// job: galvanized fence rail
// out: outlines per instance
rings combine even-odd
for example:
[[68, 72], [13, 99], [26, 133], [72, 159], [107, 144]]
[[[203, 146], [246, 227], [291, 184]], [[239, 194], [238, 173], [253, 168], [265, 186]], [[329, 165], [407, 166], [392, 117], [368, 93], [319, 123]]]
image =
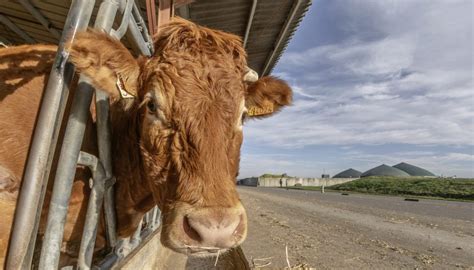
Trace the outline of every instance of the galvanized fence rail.
[[[157, 207], [146, 214], [134, 235], [127, 239], [117, 240], [113, 185], [115, 181], [112, 172], [111, 149], [111, 134], [109, 128], [109, 99], [106, 93], [95, 88], [95, 96], [98, 151], [99, 157], [80, 151], [94, 89], [88, 82], [87, 78], [81, 76], [73, 99], [70, 113], [68, 118], [55, 177], [44, 239], [42, 244], [39, 269], [57, 269], [59, 264], [60, 251], [75, 172], [78, 164], [86, 166], [92, 171], [91, 191], [79, 253], [77, 269], [108, 269], [124, 258], [148, 236], [159, 227], [160, 213]], [[36, 237], [47, 184], [61, 124], [69, 93], [69, 88], [74, 72], [74, 66], [67, 62], [68, 54], [65, 44], [70, 38], [74, 42], [75, 33], [87, 29], [96, 0], [74, 0], [70, 8], [44, 95], [28, 159], [11, 236], [11, 241], [6, 265], [6, 269], [31, 269]], [[129, 39], [142, 55], [151, 55], [153, 50], [152, 42], [143, 19], [134, 0], [102, 0], [93, 27], [102, 30], [119, 39], [126, 34]], [[104, 209], [107, 241], [112, 250], [97, 266], [92, 266], [94, 246], [102, 207]], [[122, 19], [117, 29], [111, 29], [118, 16]]]

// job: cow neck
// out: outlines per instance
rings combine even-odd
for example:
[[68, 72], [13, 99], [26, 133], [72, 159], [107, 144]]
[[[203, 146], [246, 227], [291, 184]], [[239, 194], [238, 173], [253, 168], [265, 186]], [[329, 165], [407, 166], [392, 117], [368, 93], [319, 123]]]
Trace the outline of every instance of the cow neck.
[[131, 109], [130, 111], [124, 112], [122, 108], [116, 108], [116, 106], [111, 106], [111, 112], [112, 146], [112, 153], [114, 174], [117, 179], [115, 192], [117, 211], [126, 211], [132, 209], [136, 211], [143, 212], [154, 206], [153, 205], [147, 206], [143, 205], [144, 203], [148, 204], [152, 195], [149, 186], [143, 174], [143, 170], [140, 152], [139, 142], [140, 138], [138, 112], [136, 109]]

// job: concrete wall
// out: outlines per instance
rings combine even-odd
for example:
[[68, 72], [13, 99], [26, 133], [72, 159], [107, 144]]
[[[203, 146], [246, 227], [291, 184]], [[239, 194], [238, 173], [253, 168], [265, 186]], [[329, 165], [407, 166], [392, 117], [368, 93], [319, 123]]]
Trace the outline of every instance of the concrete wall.
[[[299, 183], [302, 186], [324, 186], [322, 185], [329, 186], [339, 184], [351, 181], [358, 179], [359, 178], [301, 178], [283, 178], [282, 183], [283, 187], [287, 186], [294, 186]], [[280, 178], [268, 178], [258, 177], [258, 186], [267, 187], [280, 187]]]

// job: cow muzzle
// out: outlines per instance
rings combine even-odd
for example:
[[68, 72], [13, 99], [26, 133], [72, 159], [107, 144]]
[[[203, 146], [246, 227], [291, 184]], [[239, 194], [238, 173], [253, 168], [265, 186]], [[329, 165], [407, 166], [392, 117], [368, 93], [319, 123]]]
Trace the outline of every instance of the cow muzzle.
[[247, 232], [247, 218], [246, 213], [243, 207], [239, 202], [237, 206], [232, 208], [212, 207], [202, 207], [198, 208], [188, 205], [183, 213], [176, 214], [170, 225], [165, 230], [163, 237], [165, 244], [176, 251], [190, 255], [207, 256], [212, 255], [240, 245], [245, 239]]

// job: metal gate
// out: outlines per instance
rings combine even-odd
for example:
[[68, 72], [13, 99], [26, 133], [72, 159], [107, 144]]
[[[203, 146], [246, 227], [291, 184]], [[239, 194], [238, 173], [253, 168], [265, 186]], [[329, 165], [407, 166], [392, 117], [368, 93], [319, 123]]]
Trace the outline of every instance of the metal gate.
[[[79, 253], [77, 269], [108, 269], [124, 258], [148, 236], [159, 227], [160, 210], [156, 207], [145, 215], [134, 235], [126, 239], [117, 240], [113, 185], [115, 181], [112, 172], [109, 120], [109, 97], [99, 89], [95, 89], [81, 76], [74, 95], [61, 149], [52, 194], [44, 239], [42, 244], [39, 269], [58, 269], [60, 253], [69, 201], [77, 164], [86, 166], [92, 171], [91, 191]], [[74, 72], [74, 66], [68, 62], [68, 53], [64, 44], [69, 40], [74, 41], [74, 37], [78, 31], [85, 30], [89, 24], [95, 4], [95, 0], [73, 0], [68, 14], [55, 59], [44, 95], [24, 175], [22, 187], [18, 200], [6, 265], [7, 269], [31, 269], [40, 217], [53, 158]], [[94, 24], [94, 28], [103, 30], [119, 40], [128, 32], [128, 38], [141, 54], [150, 56], [153, 52], [153, 45], [145, 23], [134, 0], [102, 0]], [[90, 106], [95, 92], [95, 98], [98, 150], [99, 157], [80, 151]], [[98, 264], [92, 267], [93, 254], [100, 214], [104, 208], [107, 242], [113, 251]], [[121, 18], [118, 29], [112, 28], [116, 18]]]

